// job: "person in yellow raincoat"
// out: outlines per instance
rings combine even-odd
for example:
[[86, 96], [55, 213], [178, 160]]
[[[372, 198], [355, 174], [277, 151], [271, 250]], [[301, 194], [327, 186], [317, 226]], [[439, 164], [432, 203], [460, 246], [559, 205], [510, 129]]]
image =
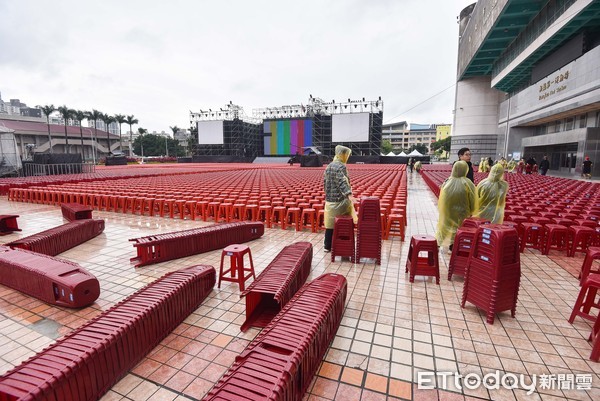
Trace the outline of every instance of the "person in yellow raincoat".
[[492, 168], [488, 177], [480, 182], [476, 189], [476, 208], [474, 216], [483, 218], [490, 221], [495, 224], [499, 224], [503, 223], [505, 205], [508, 188], [508, 183], [503, 179], [504, 169], [501, 164], [496, 163]]
[[353, 204], [354, 200], [346, 166], [346, 165], [352, 149], [339, 145], [335, 149], [335, 155], [334, 159], [327, 167], [324, 174], [325, 206], [324, 211], [324, 224], [326, 229], [324, 243], [324, 250], [328, 253], [331, 249], [334, 228], [335, 217], [343, 215], [348, 215], [352, 216], [356, 225], [358, 219]]
[[438, 202], [439, 217], [436, 234], [436, 238], [439, 246], [444, 246], [449, 245], [450, 250], [454, 241], [456, 230], [461, 226], [464, 219], [472, 216], [475, 209], [475, 185], [466, 177], [468, 170], [468, 166], [466, 162], [462, 161], [457, 161], [453, 166], [451, 175], [442, 185]]

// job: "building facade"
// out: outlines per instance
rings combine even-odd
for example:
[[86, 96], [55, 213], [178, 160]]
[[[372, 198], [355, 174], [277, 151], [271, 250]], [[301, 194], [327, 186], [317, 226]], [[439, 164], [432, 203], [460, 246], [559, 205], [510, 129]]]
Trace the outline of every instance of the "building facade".
[[447, 124], [417, 124], [404, 121], [396, 123], [382, 125], [382, 140], [389, 140], [393, 147], [395, 152], [403, 150], [407, 150], [416, 145], [421, 144], [426, 146], [430, 155], [432, 153], [431, 144], [436, 141], [438, 134], [438, 127], [440, 127], [440, 132], [450, 132], [451, 125]]
[[456, 159], [456, 151], [463, 146], [470, 147], [475, 159], [482, 157], [506, 158], [535, 157], [538, 161], [546, 154], [549, 158], [552, 171], [575, 176], [580, 174], [582, 162], [587, 155], [597, 163], [592, 175], [600, 176], [600, 151], [597, 147], [600, 133], [600, 2], [591, 0], [517, 1], [504, 0], [480, 0], [462, 11], [460, 17], [458, 66], [451, 157]]

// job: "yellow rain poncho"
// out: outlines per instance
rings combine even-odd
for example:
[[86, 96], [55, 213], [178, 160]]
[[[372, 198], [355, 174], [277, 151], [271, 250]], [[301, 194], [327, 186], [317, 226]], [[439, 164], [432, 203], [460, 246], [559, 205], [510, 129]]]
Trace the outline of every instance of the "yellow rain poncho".
[[474, 215], [488, 220], [496, 224], [500, 224], [503, 222], [506, 197], [508, 190], [508, 183], [503, 179], [504, 169], [500, 164], [494, 164], [488, 177], [480, 182], [476, 189], [477, 198], [476, 201], [476, 210]]
[[462, 224], [464, 219], [470, 217], [475, 209], [475, 185], [466, 177], [468, 170], [467, 162], [461, 161], [454, 163], [451, 176], [442, 185], [438, 203], [439, 217], [436, 235], [437, 241], [439, 246], [453, 244], [456, 231]]
[[326, 198], [324, 213], [324, 224], [326, 229], [334, 229], [335, 217], [344, 215], [348, 215], [352, 216], [355, 224], [359, 221], [351, 199], [352, 191], [345, 165], [351, 153], [351, 149], [338, 145], [335, 149], [335, 156], [333, 161], [328, 166], [325, 172], [324, 183]]
[[422, 166], [422, 165], [421, 161], [417, 161], [414, 165], [414, 168], [417, 172], [421, 170]]
[[508, 163], [507, 168], [509, 172], [513, 172], [517, 165], [517, 162], [513, 159], [511, 159]]

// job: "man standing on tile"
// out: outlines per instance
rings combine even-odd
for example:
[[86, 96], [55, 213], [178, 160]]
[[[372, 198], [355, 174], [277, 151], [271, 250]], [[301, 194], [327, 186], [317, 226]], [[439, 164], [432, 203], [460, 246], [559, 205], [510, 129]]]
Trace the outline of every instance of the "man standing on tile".
[[325, 206], [324, 224], [326, 229], [325, 233], [324, 246], [325, 253], [331, 250], [334, 229], [335, 217], [345, 215], [351, 215], [356, 225], [357, 218], [353, 203], [355, 199], [353, 197], [346, 165], [352, 149], [339, 145], [335, 149], [335, 155], [334, 159], [327, 167], [324, 174]]

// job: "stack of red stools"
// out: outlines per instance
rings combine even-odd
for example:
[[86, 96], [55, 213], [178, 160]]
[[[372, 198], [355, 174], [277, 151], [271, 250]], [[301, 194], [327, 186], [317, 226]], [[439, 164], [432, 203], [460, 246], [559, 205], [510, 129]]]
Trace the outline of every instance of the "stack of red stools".
[[466, 271], [463, 290], [462, 307], [469, 301], [487, 312], [487, 322], [493, 324], [496, 313], [511, 309], [512, 318], [515, 314], [521, 273], [520, 261], [519, 238], [515, 229], [502, 225], [492, 224], [481, 226], [477, 231], [475, 243]]
[[134, 266], [138, 267], [175, 259], [224, 248], [229, 245], [247, 242], [261, 237], [264, 233], [264, 224], [260, 222], [235, 222], [231, 223], [216, 224], [204, 227], [131, 239], [137, 252], [137, 256], [129, 260], [139, 262]]
[[457, 230], [450, 259], [448, 273], [448, 280], [452, 280], [452, 275], [464, 276], [472, 249], [474, 244], [477, 231], [477, 228], [473, 227], [465, 227], [464, 225]]
[[597, 363], [600, 359], [600, 318], [597, 317], [593, 326], [592, 331], [588, 340], [588, 341], [592, 341], [592, 351], [589, 359]]
[[168, 274], [138, 291], [108, 310], [0, 377], [0, 400], [27, 400], [98, 400], [105, 393], [200, 305], [215, 285], [215, 269], [210, 266], [194, 266]]
[[275, 315], [279, 312], [304, 284], [311, 270], [313, 251], [312, 244], [308, 242], [299, 242], [286, 246], [261, 273], [241, 296], [246, 298], [246, 320], [241, 327], [241, 331], [245, 331], [250, 327], [266, 327]]
[[0, 215], [0, 235], [4, 235], [16, 231], [21, 231], [18, 226], [17, 217], [18, 219], [19, 215]]
[[77, 203], [61, 203], [61, 210], [63, 217], [70, 221], [86, 219], [92, 219], [92, 213], [93, 209], [87, 206], [82, 205]]
[[474, 217], [469, 217], [465, 219], [464, 218], [461, 228], [474, 228], [476, 229], [483, 225], [488, 224], [490, 224], [490, 221], [484, 218]]
[[55, 256], [95, 237], [103, 232], [105, 227], [104, 220], [76, 220], [33, 235], [16, 240], [4, 245], [14, 248], [20, 248], [51, 256]]
[[362, 258], [367, 258], [376, 259], [376, 264], [381, 265], [382, 228], [381, 226], [380, 201], [378, 197], [365, 197], [361, 198], [358, 216], [358, 226], [355, 262], [359, 263]]
[[332, 240], [331, 261], [335, 261], [335, 256], [348, 257], [354, 262], [355, 252], [354, 223], [351, 216], [339, 216], [335, 218], [334, 227], [334, 231]]
[[347, 290], [346, 278], [336, 274], [324, 274], [302, 287], [284, 308], [236, 359], [235, 363], [206, 396], [202, 400], [279, 400], [300, 401], [309, 387], [327, 349], [339, 327], [343, 313]]
[[4, 285], [39, 299], [47, 303], [65, 307], [80, 308], [92, 304], [98, 297], [100, 293], [100, 287], [97, 278], [76, 263], [59, 259], [49, 256], [34, 252], [0, 246], [0, 284]]

